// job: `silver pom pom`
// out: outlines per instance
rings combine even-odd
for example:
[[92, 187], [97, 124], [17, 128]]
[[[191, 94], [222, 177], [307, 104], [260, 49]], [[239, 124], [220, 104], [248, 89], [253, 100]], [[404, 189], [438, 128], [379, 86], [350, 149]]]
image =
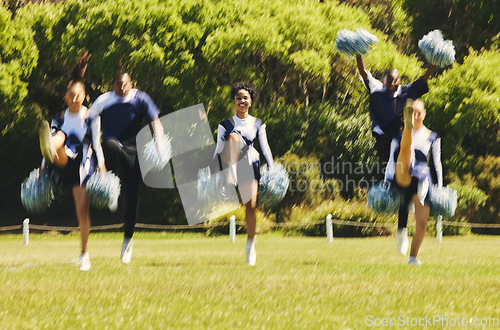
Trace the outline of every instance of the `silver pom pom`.
[[21, 201], [23, 206], [28, 212], [35, 213], [40, 213], [47, 210], [54, 198], [54, 185], [50, 178], [50, 177], [46, 170], [40, 174], [40, 169], [34, 169], [24, 181], [21, 185]]
[[336, 44], [335, 49], [347, 57], [358, 55], [366, 55], [370, 50], [371, 46], [379, 41], [379, 39], [365, 30], [360, 28], [358, 28], [355, 32], [345, 29], [338, 32], [336, 39]]
[[263, 165], [261, 169], [261, 177], [259, 183], [258, 196], [258, 200], [260, 204], [264, 206], [269, 208], [277, 205], [283, 199], [286, 194], [289, 184], [290, 180], [287, 172], [285, 168], [280, 163], [275, 163], [273, 168], [271, 170], [267, 170], [267, 164]]
[[457, 191], [448, 187], [440, 187], [433, 185], [431, 196], [431, 215], [436, 216], [441, 215], [446, 218], [450, 218], [454, 216], [457, 205]]
[[91, 175], [86, 185], [86, 189], [92, 206], [96, 208], [101, 209], [106, 208], [115, 209], [120, 193], [120, 186], [121, 188], [120, 180], [115, 174], [110, 171], [104, 172], [106, 173], [95, 172]]
[[163, 138], [159, 139], [155, 137], [148, 142], [145, 146], [143, 155], [146, 167], [146, 173], [153, 169], [160, 171], [164, 168], [171, 158], [172, 156], [171, 140], [168, 135], [164, 135]]
[[389, 186], [381, 183], [372, 187], [368, 190], [367, 199], [368, 204], [373, 211], [379, 213], [393, 213], [398, 211], [400, 203], [399, 196], [396, 191]]
[[224, 187], [221, 176], [220, 172], [212, 175], [209, 166], [198, 170], [198, 179], [197, 184], [198, 200], [208, 202], [217, 202], [221, 200], [225, 197], [224, 192]]
[[441, 30], [435, 30], [430, 32], [426, 35], [418, 42], [418, 46], [424, 55], [427, 61], [432, 64], [438, 67], [445, 67], [452, 64], [455, 60], [455, 50], [453, 44], [451, 40], [444, 40]]

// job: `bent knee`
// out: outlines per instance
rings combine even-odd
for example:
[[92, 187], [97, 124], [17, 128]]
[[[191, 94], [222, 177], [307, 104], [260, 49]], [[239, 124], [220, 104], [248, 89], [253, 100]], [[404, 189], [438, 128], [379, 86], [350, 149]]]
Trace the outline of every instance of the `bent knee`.
[[238, 133], [232, 132], [234, 133], [230, 133], [228, 137], [228, 141], [239, 141], [240, 139], [240, 137]]

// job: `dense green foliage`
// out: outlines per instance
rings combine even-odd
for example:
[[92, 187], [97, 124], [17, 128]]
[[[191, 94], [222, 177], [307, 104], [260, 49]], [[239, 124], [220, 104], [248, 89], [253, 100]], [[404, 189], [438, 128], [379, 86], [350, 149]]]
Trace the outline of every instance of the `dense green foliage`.
[[22, 102], [28, 93], [27, 81], [32, 71], [37, 65], [38, 50], [33, 41], [33, 33], [29, 25], [25, 25], [17, 19], [11, 20], [11, 12], [2, 6], [0, 8], [0, 110], [0, 136], [4, 135], [14, 124], [18, 120], [19, 114], [22, 108]]
[[[265, 120], [273, 154], [292, 169], [303, 165], [314, 170], [293, 174], [295, 182], [307, 182], [305, 192], [289, 192], [281, 206], [267, 215], [275, 221], [286, 221], [295, 214], [293, 208], [307, 203], [310, 209], [338, 197], [363, 200], [367, 187], [383, 177], [383, 165], [379, 164], [373, 149], [366, 91], [358, 76], [355, 61], [344, 57], [335, 51], [335, 36], [340, 29], [362, 27], [379, 37], [380, 43], [364, 58], [368, 68], [376, 78], [389, 67], [399, 68], [405, 84], [422, 75], [425, 64], [419, 61], [416, 43], [422, 35], [435, 28], [443, 29], [446, 38], [457, 40], [460, 62], [437, 74], [430, 84], [431, 92], [424, 98], [428, 108], [427, 125], [443, 136], [443, 159], [448, 181], [460, 186], [465, 195], [473, 198], [461, 204], [461, 216], [468, 218], [473, 210], [481, 208], [485, 217], [493, 220], [497, 214], [498, 187], [481, 184], [482, 174], [499, 178], [494, 166], [478, 168], [475, 160], [480, 156], [489, 156], [495, 163], [499, 156], [499, 61], [494, 16], [485, 24], [474, 23], [472, 29], [481, 39], [474, 43], [462, 38], [457, 31], [448, 29], [452, 22], [444, 20], [428, 26], [422, 18], [434, 9], [444, 16], [444, 9], [463, 7], [447, 2], [437, 8], [426, 2], [419, 8], [403, 0], [325, 2], [309, 1], [262, 0], [242, 1], [164, 0], [128, 1], [70, 0], [54, 4], [47, 2], [28, 4], [10, 1], [0, 9], [0, 62], [1, 152], [21, 161], [15, 169], [3, 162], [0, 178], [5, 187], [1, 194], [11, 216], [20, 214], [19, 183], [40, 160], [36, 130], [42, 118], [49, 119], [64, 107], [63, 98], [72, 65], [83, 48], [92, 54], [84, 80], [87, 86], [87, 106], [102, 92], [109, 91], [115, 72], [128, 70], [140, 89], [150, 94], [164, 114], [198, 103], [205, 104], [212, 129], [233, 112], [228, 88], [236, 81], [250, 81], [257, 86], [259, 96], [253, 105], [253, 114]], [[141, 218], [163, 223], [184, 223], [182, 207], [177, 191], [161, 191], [145, 188]], [[40, 217], [39, 221], [54, 221], [72, 212], [70, 193], [57, 199], [55, 209]], [[473, 14], [471, 20], [477, 23], [485, 14], [484, 8], [474, 5], [452, 17], [461, 18], [464, 12]], [[375, 221], [368, 210], [358, 217]], [[463, 55], [462, 44], [472, 47], [469, 54]], [[96, 219], [110, 221], [107, 214], [97, 214]], [[465, 175], [472, 177], [470, 181], [459, 180]], [[478, 50], [486, 45], [492, 50]], [[120, 221], [117, 214], [111, 221]]]

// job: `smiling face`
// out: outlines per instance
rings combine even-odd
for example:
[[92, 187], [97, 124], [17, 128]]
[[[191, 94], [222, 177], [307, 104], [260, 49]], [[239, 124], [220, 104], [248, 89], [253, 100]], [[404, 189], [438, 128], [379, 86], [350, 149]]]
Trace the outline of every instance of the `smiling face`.
[[113, 86], [113, 90], [117, 95], [122, 97], [126, 96], [130, 92], [132, 85], [130, 76], [126, 73], [120, 75], [118, 75], [115, 80]]
[[72, 84], [67, 91], [65, 95], [65, 101], [70, 111], [74, 112], [78, 112], [80, 109], [83, 103], [85, 96], [85, 90], [83, 84], [82, 84], [78, 82]]
[[250, 93], [246, 90], [244, 89], [240, 89], [236, 94], [233, 101], [237, 116], [240, 118], [245, 118], [248, 114], [249, 107], [251, 106], [252, 101]]

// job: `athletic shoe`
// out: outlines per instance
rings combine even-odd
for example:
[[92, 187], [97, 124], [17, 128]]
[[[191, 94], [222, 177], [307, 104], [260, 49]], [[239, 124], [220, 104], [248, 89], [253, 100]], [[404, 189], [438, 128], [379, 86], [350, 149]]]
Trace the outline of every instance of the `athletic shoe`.
[[249, 240], [247, 241], [246, 250], [246, 260], [247, 264], [251, 266], [255, 266], [256, 260], [256, 256], [255, 245], [254, 240]]
[[407, 228], [405, 227], [406, 228], [398, 229], [396, 234], [397, 246], [398, 252], [404, 256], [406, 256], [408, 250], [409, 244], [409, 242], [407, 234]]
[[78, 261], [79, 270], [83, 271], [87, 271], [90, 270], [91, 266], [91, 265], [88, 252], [84, 253], [82, 253], [79, 258]]
[[410, 256], [408, 261], [408, 265], [419, 266], [421, 265], [421, 263], [417, 258], [417, 257]]
[[412, 107], [413, 101], [412, 99], [407, 99], [403, 112], [404, 118], [404, 125], [405, 129], [413, 129], [414, 125], [413, 106]]
[[54, 145], [53, 147], [51, 136], [49, 124], [46, 120], [42, 124], [41, 128], [39, 129], [39, 133], [40, 149], [43, 157], [48, 164], [52, 164], [54, 159], [56, 155], [56, 151]]
[[125, 238], [122, 245], [121, 258], [122, 263], [126, 264], [130, 263], [132, 254], [133, 243], [132, 238]]

